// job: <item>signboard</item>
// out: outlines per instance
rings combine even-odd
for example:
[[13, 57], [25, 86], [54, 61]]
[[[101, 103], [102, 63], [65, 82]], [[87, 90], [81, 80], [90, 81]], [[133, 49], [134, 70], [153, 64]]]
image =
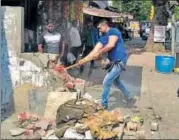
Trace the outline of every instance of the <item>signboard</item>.
[[154, 42], [165, 42], [165, 33], [166, 27], [164, 26], [155, 26], [154, 29]]
[[141, 28], [139, 26], [139, 22], [137, 21], [130, 21], [130, 27], [133, 31], [137, 31]]

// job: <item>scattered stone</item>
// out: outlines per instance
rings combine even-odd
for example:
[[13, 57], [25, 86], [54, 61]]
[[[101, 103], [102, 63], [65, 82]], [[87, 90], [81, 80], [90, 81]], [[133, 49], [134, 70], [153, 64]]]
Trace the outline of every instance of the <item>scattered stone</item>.
[[10, 134], [13, 136], [18, 136], [22, 134], [27, 130], [25, 129], [19, 128], [15, 128], [10, 130]]
[[47, 139], [52, 140], [59, 140], [59, 138], [54, 135], [52, 135]]
[[47, 130], [47, 129], [49, 125], [49, 121], [45, 120], [41, 120], [37, 122], [36, 121], [35, 127], [40, 128], [44, 129], [42, 130]]
[[64, 85], [69, 89], [74, 89], [75, 85], [73, 82], [68, 82]]
[[41, 138], [40, 134], [36, 132], [35, 133], [28, 136], [25, 138], [27, 139], [40, 140]]
[[59, 138], [63, 137], [63, 136], [65, 132], [69, 127], [70, 126], [65, 126], [61, 128], [55, 130], [55, 136]]
[[71, 128], [68, 128], [64, 134], [64, 138], [69, 139], [84, 139], [85, 138], [84, 135], [79, 134], [76, 132], [77, 131]]
[[85, 139], [93, 139], [93, 137], [90, 130], [89, 130], [85, 132]]
[[120, 123], [123, 123], [124, 121], [124, 119], [121, 114], [121, 111], [116, 109], [117, 110], [113, 110], [112, 112], [118, 119]]
[[127, 129], [128, 131], [131, 130], [137, 131], [137, 124], [132, 122], [128, 122], [127, 125]]
[[84, 124], [76, 123], [75, 126], [75, 128], [81, 127], [85, 127], [85, 125]]
[[31, 123], [29, 122], [31, 121], [27, 120], [21, 124], [22, 129], [23, 128], [25, 128]]
[[38, 131], [37, 129], [37, 133], [42, 137], [44, 137], [46, 133], [43, 129], [39, 129]]
[[34, 131], [32, 130], [26, 130], [24, 133], [25, 137], [26, 136], [32, 135]]
[[152, 122], [151, 125], [151, 131], [158, 131], [159, 124], [155, 122]]
[[30, 124], [25, 127], [25, 128], [29, 130], [34, 130], [35, 129], [35, 125], [34, 124]]
[[32, 121], [36, 121], [40, 118], [35, 114], [34, 114], [27, 112], [21, 112], [23, 113], [19, 113], [18, 116], [18, 120], [21, 121], [31, 120]]
[[84, 105], [87, 103], [84, 101], [82, 101], [81, 104]]
[[87, 126], [86, 125], [77, 123], [74, 128], [77, 132], [78, 133], [83, 134], [88, 130], [89, 130]]
[[77, 100], [76, 105], [81, 105], [81, 103], [82, 102], [78, 101]]
[[44, 139], [48, 139], [50, 136], [54, 134], [54, 130], [48, 130], [45, 135]]
[[131, 121], [131, 116], [130, 115], [126, 115], [123, 117], [125, 122], [127, 122]]

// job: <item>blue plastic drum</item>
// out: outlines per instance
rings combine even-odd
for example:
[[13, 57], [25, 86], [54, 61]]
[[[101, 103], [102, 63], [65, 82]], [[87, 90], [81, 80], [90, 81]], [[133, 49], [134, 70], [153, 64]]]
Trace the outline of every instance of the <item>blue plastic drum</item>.
[[173, 72], [173, 71], [175, 64], [175, 58], [171, 56], [156, 56], [155, 59], [155, 67], [156, 71], [158, 71], [160, 73], [168, 74]]

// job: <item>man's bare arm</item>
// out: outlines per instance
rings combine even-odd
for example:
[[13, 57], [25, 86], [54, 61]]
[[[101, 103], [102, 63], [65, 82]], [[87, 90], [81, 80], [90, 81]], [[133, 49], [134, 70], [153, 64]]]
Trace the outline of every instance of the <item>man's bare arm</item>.
[[95, 54], [99, 53], [99, 52], [103, 45], [99, 42], [98, 42], [94, 48], [85, 58], [81, 59], [78, 63], [81, 65], [86, 63], [90, 61], [91, 60], [95, 59], [94, 55], [95, 57]]
[[87, 60], [92, 60], [94, 58], [95, 54], [99, 53], [99, 52], [102, 48], [103, 47], [102, 43], [98, 42], [94, 48], [89, 54], [90, 55], [88, 55], [84, 58]]

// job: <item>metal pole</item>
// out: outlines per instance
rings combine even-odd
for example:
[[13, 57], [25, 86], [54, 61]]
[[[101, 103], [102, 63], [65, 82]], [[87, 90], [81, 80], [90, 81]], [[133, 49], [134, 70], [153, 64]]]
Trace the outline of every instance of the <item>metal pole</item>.
[[174, 52], [175, 48], [175, 18], [173, 13], [172, 18], [172, 38], [171, 42], [172, 40], [171, 44], [172, 56], [176, 57], [175, 56], [175, 50]]

